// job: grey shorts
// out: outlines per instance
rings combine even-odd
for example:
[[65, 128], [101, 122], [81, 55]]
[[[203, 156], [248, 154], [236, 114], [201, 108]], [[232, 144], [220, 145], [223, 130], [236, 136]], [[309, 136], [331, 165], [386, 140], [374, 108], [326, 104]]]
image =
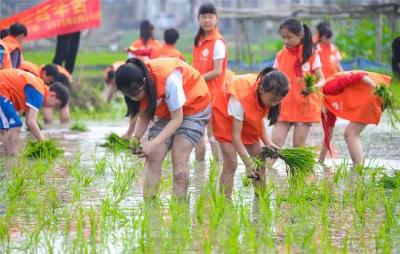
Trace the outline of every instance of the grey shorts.
[[[172, 148], [173, 140], [175, 136], [179, 135], [190, 141], [193, 146], [195, 146], [203, 135], [205, 130], [205, 127], [209, 121], [211, 114], [211, 106], [208, 106], [207, 108], [200, 112], [193, 115], [188, 116], [184, 116], [183, 121], [172, 136], [168, 138], [165, 143], [170, 150]], [[169, 119], [157, 119], [149, 129], [148, 136], [149, 140], [151, 140], [158, 136], [159, 134], [167, 124], [169, 121]]]

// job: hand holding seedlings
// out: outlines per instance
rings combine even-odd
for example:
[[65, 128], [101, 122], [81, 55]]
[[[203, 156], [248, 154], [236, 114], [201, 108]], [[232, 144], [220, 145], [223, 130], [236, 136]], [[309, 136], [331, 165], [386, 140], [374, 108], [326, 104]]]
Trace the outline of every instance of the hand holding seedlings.
[[400, 104], [398, 100], [394, 95], [392, 91], [389, 87], [384, 84], [379, 84], [373, 90], [375, 95], [381, 98], [382, 102], [382, 111], [386, 110], [388, 115], [388, 120], [389, 124], [393, 130], [398, 131], [398, 127], [397, 126], [400, 122], [400, 115], [396, 108], [396, 106]]
[[138, 153], [136, 154], [138, 154], [140, 158], [145, 158], [149, 156], [152, 151], [153, 153], [154, 147], [152, 143], [153, 142], [148, 142], [138, 149]]
[[110, 133], [106, 138], [106, 142], [99, 146], [105, 147], [108, 149], [114, 150], [115, 151], [130, 150], [135, 154], [139, 154], [138, 150], [140, 149], [140, 142], [136, 137], [127, 139], [124, 139], [120, 137], [115, 133]]
[[312, 93], [316, 92], [317, 90], [317, 86], [316, 88], [315, 84], [317, 81], [317, 80], [316, 76], [310, 73], [307, 73], [304, 78], [304, 80], [305, 86], [301, 92], [301, 94], [305, 97]]

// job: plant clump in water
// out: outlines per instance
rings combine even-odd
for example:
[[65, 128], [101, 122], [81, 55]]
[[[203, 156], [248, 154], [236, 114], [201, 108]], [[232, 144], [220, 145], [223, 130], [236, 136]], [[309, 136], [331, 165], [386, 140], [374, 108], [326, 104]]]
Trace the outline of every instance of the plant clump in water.
[[393, 175], [391, 176], [390, 176], [386, 174], [383, 175], [379, 182], [380, 182], [385, 189], [395, 189], [399, 187], [400, 187], [400, 170], [395, 170]]
[[286, 148], [278, 150], [270, 147], [263, 147], [260, 153], [259, 157], [263, 159], [270, 158], [274, 159], [281, 158], [285, 162], [288, 175], [293, 177], [299, 174], [306, 175], [310, 175], [314, 174], [317, 167], [317, 163], [315, 159], [316, 155], [315, 153], [315, 149], [311, 147], [304, 147]]
[[305, 87], [301, 92], [302, 95], [306, 97], [307, 96], [312, 93], [316, 92], [317, 90], [317, 86], [316, 88], [315, 84], [317, 80], [316, 76], [312, 74], [308, 73], [304, 76]]
[[88, 131], [88, 128], [84, 123], [76, 122], [75, 123], [71, 125], [70, 129], [71, 131], [84, 132]]
[[109, 133], [106, 138], [106, 142], [100, 145], [101, 146], [106, 148], [112, 150], [116, 151], [131, 150], [133, 154], [138, 154], [140, 149], [141, 148], [139, 139], [136, 138], [124, 139], [115, 133]]
[[400, 115], [396, 109], [396, 106], [400, 104], [398, 100], [394, 95], [392, 91], [389, 87], [384, 84], [380, 84], [374, 88], [374, 94], [382, 99], [382, 110], [386, 110], [388, 114], [388, 120], [389, 124], [393, 130], [398, 131], [398, 129], [397, 125], [400, 124]]
[[65, 152], [59, 147], [59, 143], [55, 140], [53, 139], [49, 139], [47, 140], [39, 141], [37, 142], [32, 140], [28, 142], [24, 150], [23, 155], [23, 156], [28, 158], [43, 159], [48, 159], [50, 160], [55, 158], [63, 154]]

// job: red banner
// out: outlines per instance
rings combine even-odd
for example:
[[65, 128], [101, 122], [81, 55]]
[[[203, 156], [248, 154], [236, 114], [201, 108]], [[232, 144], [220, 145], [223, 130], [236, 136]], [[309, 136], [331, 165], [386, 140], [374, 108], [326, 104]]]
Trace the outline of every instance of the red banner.
[[8, 28], [13, 23], [18, 22], [27, 26], [28, 34], [27, 40], [32, 40], [50, 37], [74, 32], [89, 28], [98, 27], [101, 21], [100, 0], [48, 0], [29, 9], [10, 17], [0, 20], [0, 29]]

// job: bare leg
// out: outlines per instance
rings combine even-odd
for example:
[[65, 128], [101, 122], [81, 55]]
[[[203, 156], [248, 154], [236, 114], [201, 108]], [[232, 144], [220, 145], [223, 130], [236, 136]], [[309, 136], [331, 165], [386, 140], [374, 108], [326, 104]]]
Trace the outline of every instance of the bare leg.
[[272, 142], [279, 147], [282, 147], [286, 139], [288, 133], [291, 127], [291, 124], [287, 122], [277, 122], [274, 126], [272, 132]]
[[305, 124], [294, 125], [293, 142], [293, 147], [304, 146], [305, 146], [307, 137], [308, 137], [311, 127], [311, 125]]
[[[325, 160], [327, 152], [328, 152], [328, 150], [326, 146], [324, 141], [323, 140], [321, 148], [318, 162], [321, 164], [323, 164]], [[329, 127], [329, 131], [330, 135], [329, 137], [329, 141], [331, 144], [331, 140], [333, 135], [334, 127]]]
[[347, 125], [347, 126], [344, 133], [344, 137], [347, 144], [350, 155], [354, 165], [358, 164], [362, 165], [364, 160], [363, 155], [363, 151], [361, 142], [360, 138], [360, 134], [362, 131], [366, 126], [366, 124], [351, 122]]
[[60, 117], [60, 122], [64, 124], [65, 123], [69, 123], [70, 119], [70, 112], [69, 105], [68, 103], [65, 107], [61, 108], [59, 113]]
[[4, 149], [5, 155], [9, 155], [11, 156], [16, 155], [19, 149], [20, 143], [20, 136], [19, 138], [20, 132], [20, 128], [11, 128], [6, 131], [4, 137]]
[[206, 150], [206, 134], [204, 133], [203, 135], [197, 144], [196, 143], [195, 150], [195, 157], [196, 161], [203, 161], [205, 160]]
[[220, 146], [223, 159], [223, 167], [222, 171], [220, 175], [220, 193], [224, 192], [227, 198], [231, 198], [234, 181], [234, 177], [237, 167], [237, 157], [236, 150], [233, 145], [232, 143], [221, 143]]
[[188, 190], [189, 182], [189, 168], [188, 166], [190, 154], [193, 149], [192, 143], [182, 136], [178, 135], [174, 137], [172, 149], [172, 154], [173, 178], [173, 191], [175, 196], [179, 198], [186, 198]]
[[213, 130], [212, 128], [212, 124], [210, 121], [207, 126], [207, 131], [208, 139], [210, 143], [213, 159], [217, 161], [219, 160], [219, 144], [216, 140], [214, 136]]
[[145, 199], [150, 198], [154, 198], [157, 194], [159, 186], [161, 175], [161, 168], [162, 162], [166, 155], [168, 151], [168, 146], [164, 143], [154, 151], [148, 156], [145, 168], [145, 173], [143, 191], [144, 197]]

